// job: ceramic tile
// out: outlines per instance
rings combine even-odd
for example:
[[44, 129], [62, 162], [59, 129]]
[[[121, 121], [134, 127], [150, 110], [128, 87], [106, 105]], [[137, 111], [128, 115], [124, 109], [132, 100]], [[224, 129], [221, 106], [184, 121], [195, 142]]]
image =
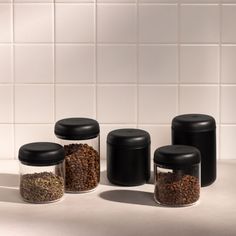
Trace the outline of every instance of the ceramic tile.
[[100, 45], [97, 49], [97, 78], [98, 82], [107, 83], [135, 83], [137, 80], [137, 60], [136, 45], [129, 45], [125, 46], [121, 45]]
[[15, 82], [18, 83], [53, 83], [53, 45], [47, 44], [36, 45], [25, 44], [23, 45], [15, 45]]
[[53, 4], [41, 3], [29, 3], [25, 4], [14, 4], [14, 32], [15, 42], [53, 42]]

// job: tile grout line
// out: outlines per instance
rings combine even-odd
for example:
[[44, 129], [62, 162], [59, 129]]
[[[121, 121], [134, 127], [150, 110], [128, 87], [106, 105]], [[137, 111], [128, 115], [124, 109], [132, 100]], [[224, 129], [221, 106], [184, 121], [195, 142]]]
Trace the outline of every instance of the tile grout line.
[[[187, 43], [189, 42], [172, 43], [150, 42], [143, 42], [138, 44], [145, 46], [178, 46], [179, 43], [182, 46], [205, 46], [214, 47], [219, 46], [219, 41], [218, 43], [214, 42], [195, 42]], [[55, 42], [22, 42], [18, 41], [13, 44], [18, 45], [46, 45], [44, 44], [51, 45], [55, 45], [53, 44], [60, 45], [78, 45], [82, 46], [93, 45], [95, 44], [91, 42], [59, 42], [61, 41]], [[100, 42], [96, 44], [98, 45], [105, 46], [130, 46], [130, 45], [135, 47], [136, 43], [130, 42]], [[225, 46], [236, 46], [236, 43], [228, 42], [230, 43], [225, 42], [223, 43], [221, 43]], [[0, 42], [0, 46], [1, 45], [9, 44], [9, 42]]]
[[94, 36], [94, 68], [95, 66], [94, 70], [95, 88], [94, 105], [95, 105], [94, 109], [95, 115], [96, 120], [98, 120], [98, 82], [97, 84], [98, 76], [98, 65], [97, 67], [98, 57], [97, 40], [97, 15], [98, 10], [97, 5], [97, 0], [95, 0], [94, 3]]
[[12, 4], [11, 2], [12, 8], [12, 42], [12, 70], [13, 88], [13, 159], [17, 159], [15, 155], [16, 153], [16, 116], [16, 111], [15, 113], [16, 108], [15, 103], [16, 99], [15, 94], [16, 89], [15, 86], [15, 37], [14, 30], [15, 32], [15, 27], [14, 20], [15, 22], [14, 13], [14, 0], [12, 0]]
[[[197, 42], [180, 42], [181, 45], [186, 46], [184, 45], [196, 46], [200, 45], [201, 46], [216, 46], [219, 44], [216, 42], [199, 42], [195, 41]], [[157, 42], [140, 42], [140, 45], [149, 46], [147, 45], [153, 46], [158, 45], [162, 46], [160, 45], [166, 46], [164, 45], [171, 46], [175, 46], [179, 43], [177, 42], [161, 42], [155, 41]], [[104, 42], [100, 41], [96, 44], [101, 45], [136, 45], [136, 43], [134, 42], [121, 42], [123, 41], [117, 42]], [[91, 42], [86, 42], [82, 41], [78, 42], [68, 42], [70, 41], [64, 42], [58, 41], [54, 44], [75, 44], [88, 45], [92, 45], [95, 43]], [[55, 43], [53, 42], [42, 42], [44, 41], [38, 42], [34, 41], [30, 42], [22, 41], [18, 41], [14, 43], [17, 44], [33, 44], [31, 45], [38, 44], [53, 44]], [[223, 44], [227, 46], [227, 45], [232, 46], [236, 46], [236, 43], [232, 42], [224, 42]], [[9, 44], [9, 42], [1, 41], [0, 44]]]
[[219, 77], [218, 82], [219, 80], [218, 90], [219, 94], [218, 99], [218, 110], [219, 118], [218, 135], [219, 133], [218, 138], [218, 158], [221, 159], [221, 91], [221, 85], [222, 69], [221, 71], [222, 65], [222, 4], [220, 0], [219, 2], [219, 63]]
[[177, 34], [178, 46], [178, 73], [177, 78], [178, 76], [177, 87], [177, 115], [181, 114], [180, 113], [180, 26], [181, 28], [180, 23], [181, 6], [181, 4], [182, 3], [178, 2], [177, 7], [177, 12], [178, 10], [177, 17], [177, 24], [178, 24], [177, 28], [178, 36]]
[[[207, 86], [214, 87], [219, 85], [219, 82], [215, 83], [181, 83], [180, 86], [190, 87]], [[165, 86], [169, 87], [170, 86], [177, 86], [178, 84], [178, 82], [174, 83], [139, 83], [139, 86], [157, 86], [161, 87]], [[56, 83], [59, 86], [89, 86], [94, 85], [94, 82], [88, 83], [81, 82], [75, 83], [77, 82], [73, 82], [69, 83]], [[98, 85], [105, 86], [134, 86], [138, 83], [116, 83], [118, 82], [112, 83], [106, 83], [100, 82], [102, 83], [97, 83]], [[24, 82], [25, 83], [15, 83], [15, 85], [19, 85], [20, 86], [25, 85], [23, 86], [39, 85], [37, 86], [46, 85], [53, 85], [54, 83], [31, 83], [33, 82], [28, 83]], [[221, 83], [221, 85], [225, 87], [230, 86], [236, 87], [236, 83]], [[0, 82], [0, 86], [4, 86], [13, 85], [13, 82], [5, 83], [2, 82], [1, 84]]]
[[[55, 45], [56, 39], [56, 4], [55, 0], [53, 2], [53, 100], [54, 98], [53, 106], [54, 104], [53, 111], [53, 116], [54, 124], [56, 121], [56, 43]], [[56, 141], [56, 137], [54, 135], [54, 141]]]
[[136, 5], [136, 111], [135, 109], [136, 115], [136, 128], [140, 127], [139, 126], [139, 80], [140, 76], [139, 71], [139, 51], [140, 53], [139, 46], [139, 0], [137, 0], [135, 1]]

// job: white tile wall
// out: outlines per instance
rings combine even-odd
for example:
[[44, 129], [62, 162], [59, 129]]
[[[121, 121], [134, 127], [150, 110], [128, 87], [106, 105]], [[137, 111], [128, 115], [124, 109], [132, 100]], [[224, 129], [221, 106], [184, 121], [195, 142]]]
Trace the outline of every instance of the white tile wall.
[[15, 42], [53, 42], [53, 4], [45, 3], [20, 3], [18, 4], [14, 4], [14, 17], [13, 15], [14, 23], [14, 38]]
[[145, 43], [176, 43], [178, 36], [178, 9], [176, 4], [167, 5], [147, 4], [140, 4], [139, 7], [139, 38], [140, 42]]
[[15, 68], [15, 83], [53, 83], [53, 45], [47, 44], [15, 44], [15, 60], [14, 64]]
[[193, 45], [195, 46], [189, 45], [181, 45], [180, 48], [180, 82], [183, 83], [197, 84], [200, 83], [218, 83], [219, 79], [219, 50], [218, 46], [213, 46]]
[[97, 118], [99, 122], [104, 123], [136, 123], [137, 117], [137, 109], [136, 105], [137, 97], [137, 90], [135, 85], [98, 85], [97, 90]]
[[55, 112], [56, 120], [63, 118], [72, 117], [88, 117], [95, 118], [95, 86], [93, 85], [56, 85], [55, 92]]
[[136, 25], [137, 19], [136, 4], [97, 4], [97, 41], [100, 43], [135, 43], [137, 39], [136, 40], [137, 30]]
[[177, 45], [140, 45], [139, 52], [139, 83], [153, 83], [157, 84], [178, 83], [178, 49]]
[[178, 90], [176, 85], [140, 85], [139, 88], [139, 93], [138, 104], [139, 102], [138, 117], [139, 123], [143, 124], [147, 124], [149, 123], [154, 124], [156, 123], [163, 124], [167, 123], [168, 125], [172, 119], [177, 113], [177, 94]]
[[5, 3], [1, 3], [0, 6], [0, 42], [11, 42], [12, 40], [12, 31], [13, 27], [12, 22], [13, 17], [12, 12], [12, 4]]
[[85, 116], [97, 119], [101, 125], [101, 155], [105, 158], [107, 133], [113, 129], [124, 127], [137, 127], [149, 131], [152, 137], [152, 152], [156, 147], [170, 143], [170, 122], [176, 114], [198, 112], [212, 114], [217, 122], [219, 158], [236, 158], [236, 151], [234, 143], [236, 139], [236, 27], [236, 0], [54, 0], [0, 0], [0, 138], [1, 142], [0, 159], [16, 158], [20, 146], [26, 142], [37, 141], [51, 141], [56, 140], [53, 133], [53, 127], [56, 120], [66, 117], [77, 116]]
[[180, 30], [180, 36], [181, 42], [196, 43], [218, 43], [220, 35], [219, 32], [220, 25], [219, 24], [219, 20], [220, 16], [219, 11], [219, 5], [183, 5], [180, 9], [180, 21], [181, 25]]
[[56, 71], [56, 82], [59, 83], [93, 83], [95, 80], [95, 48], [93, 45], [61, 44], [57, 44], [55, 49], [56, 51], [56, 67], [55, 65]]
[[136, 45], [99, 45], [97, 48], [97, 81], [100, 83], [137, 83], [137, 54]]
[[56, 35], [55, 42], [78, 42], [82, 43], [84, 42], [88, 43], [89, 42], [94, 42], [94, 20], [95, 16], [94, 11], [95, 7], [94, 4], [75, 4], [73, 3], [69, 4], [59, 3], [55, 5], [55, 37]]
[[12, 54], [12, 45], [10, 44], [0, 44], [0, 79], [0, 83], [12, 83], [12, 78], [13, 72], [12, 67], [13, 63]]

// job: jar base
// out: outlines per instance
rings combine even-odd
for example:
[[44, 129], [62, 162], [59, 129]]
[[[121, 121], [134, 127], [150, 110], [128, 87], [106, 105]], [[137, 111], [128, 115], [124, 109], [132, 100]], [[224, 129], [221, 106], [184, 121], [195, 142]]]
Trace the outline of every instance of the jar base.
[[51, 201], [39, 201], [41, 202], [35, 201], [31, 201], [26, 199], [21, 196], [20, 196], [23, 201], [30, 204], [38, 204], [38, 205], [42, 204], [46, 204], [55, 203], [63, 200], [64, 198], [64, 196], [58, 199]]
[[159, 207], [164, 207], [175, 208], [184, 207], [188, 207], [198, 205], [200, 201], [199, 199], [195, 202], [188, 204], [183, 204], [179, 205], [179, 204], [174, 205], [170, 205], [162, 203], [157, 200], [155, 196], [154, 195], [154, 200], [157, 204]]
[[65, 190], [65, 193], [72, 194], [78, 194], [82, 193], [80, 194], [93, 192], [98, 188], [98, 184], [95, 188], [89, 190], [79, 191], [71, 191]]

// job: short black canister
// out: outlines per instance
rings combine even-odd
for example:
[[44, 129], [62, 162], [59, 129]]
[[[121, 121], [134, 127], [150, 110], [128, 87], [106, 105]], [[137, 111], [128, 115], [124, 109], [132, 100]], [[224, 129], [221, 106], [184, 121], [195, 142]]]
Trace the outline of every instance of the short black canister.
[[137, 129], [117, 129], [109, 133], [107, 137], [107, 174], [108, 180], [112, 183], [117, 185], [128, 186], [133, 186], [140, 185], [145, 183], [149, 180], [150, 176], [150, 137], [149, 133], [143, 130]]
[[208, 115], [200, 114], [186, 114], [175, 117], [172, 121], [172, 144], [176, 144], [189, 145], [193, 146], [199, 149], [201, 153], [201, 186], [207, 186], [211, 184], [215, 181], [216, 177], [216, 124], [214, 118]]

